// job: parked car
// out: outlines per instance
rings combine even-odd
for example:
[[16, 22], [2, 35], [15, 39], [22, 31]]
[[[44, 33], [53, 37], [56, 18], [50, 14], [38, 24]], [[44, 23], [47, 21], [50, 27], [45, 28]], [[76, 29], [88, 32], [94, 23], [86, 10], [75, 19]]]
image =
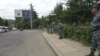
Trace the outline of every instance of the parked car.
[[0, 32], [3, 32], [1, 33], [5, 32], [4, 26], [0, 26]]
[[5, 31], [5, 32], [9, 32], [10, 31], [8, 27], [4, 27]]
[[0, 33], [4, 32], [2, 31], [4, 30], [0, 29]]

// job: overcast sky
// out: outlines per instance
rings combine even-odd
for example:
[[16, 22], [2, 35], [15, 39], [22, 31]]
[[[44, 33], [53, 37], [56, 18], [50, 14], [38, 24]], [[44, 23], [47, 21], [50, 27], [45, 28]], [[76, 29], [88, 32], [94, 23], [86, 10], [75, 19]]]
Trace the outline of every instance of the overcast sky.
[[52, 11], [54, 7], [55, 7], [57, 3], [60, 3], [64, 1], [62, 0], [1, 0], [0, 3], [0, 17], [2, 17], [8, 19], [14, 19], [14, 10], [17, 9], [29, 9], [29, 6], [31, 2], [34, 6], [35, 12], [36, 10], [40, 18], [40, 16], [43, 16], [47, 15], [51, 12], [49, 11]]

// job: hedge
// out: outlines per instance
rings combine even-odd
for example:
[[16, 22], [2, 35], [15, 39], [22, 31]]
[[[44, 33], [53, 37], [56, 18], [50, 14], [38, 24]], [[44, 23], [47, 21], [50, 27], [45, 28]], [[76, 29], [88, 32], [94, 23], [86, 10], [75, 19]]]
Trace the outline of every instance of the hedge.
[[89, 45], [91, 41], [91, 37], [92, 31], [90, 26], [86, 27], [87, 26], [82, 26], [78, 27], [80, 26], [76, 27], [73, 27], [69, 25], [65, 25], [67, 26], [64, 26], [63, 32], [64, 31], [65, 38], [67, 38], [81, 42], [86, 45]]

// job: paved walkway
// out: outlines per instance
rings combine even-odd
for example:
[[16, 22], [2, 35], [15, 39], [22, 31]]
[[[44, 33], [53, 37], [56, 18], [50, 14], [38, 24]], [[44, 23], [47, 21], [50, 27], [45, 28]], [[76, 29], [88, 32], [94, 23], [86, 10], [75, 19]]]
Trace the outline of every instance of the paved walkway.
[[[84, 56], [89, 53], [90, 47], [87, 47], [78, 42], [67, 39], [64, 39], [60, 40], [58, 35], [54, 34], [49, 34], [45, 32], [43, 32], [43, 34], [45, 37], [47, 39], [52, 43], [55, 48], [56, 46], [56, 48], [59, 52], [60, 54], [61, 52], [62, 56]], [[97, 54], [97, 53], [96, 52], [96, 54]]]

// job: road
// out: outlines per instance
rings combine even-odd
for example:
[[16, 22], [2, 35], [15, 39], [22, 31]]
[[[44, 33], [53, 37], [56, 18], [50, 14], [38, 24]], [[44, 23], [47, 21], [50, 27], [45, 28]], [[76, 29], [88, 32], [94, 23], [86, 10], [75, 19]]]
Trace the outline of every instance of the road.
[[42, 36], [42, 31], [36, 30], [32, 31], [26, 30], [28, 31], [21, 31], [23, 32], [19, 31], [13, 31], [6, 33], [0, 34], [0, 56], [57, 56], [55, 54], [48, 44], [44, 38], [43, 34]]

